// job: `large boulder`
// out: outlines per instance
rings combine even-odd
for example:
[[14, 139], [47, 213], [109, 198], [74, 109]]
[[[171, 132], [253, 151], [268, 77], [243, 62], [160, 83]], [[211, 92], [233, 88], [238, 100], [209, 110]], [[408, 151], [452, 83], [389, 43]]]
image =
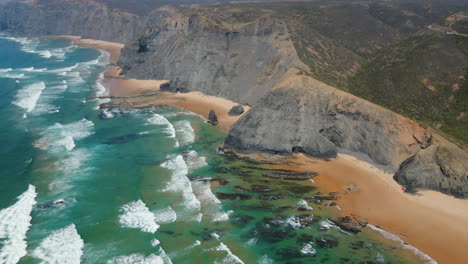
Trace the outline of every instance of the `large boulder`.
[[238, 116], [244, 113], [244, 111], [245, 111], [243, 106], [241, 105], [235, 105], [237, 106], [233, 106], [228, 113], [229, 116]]
[[214, 110], [210, 110], [208, 117], [208, 123], [214, 126], [218, 125], [218, 120], [216, 112]]

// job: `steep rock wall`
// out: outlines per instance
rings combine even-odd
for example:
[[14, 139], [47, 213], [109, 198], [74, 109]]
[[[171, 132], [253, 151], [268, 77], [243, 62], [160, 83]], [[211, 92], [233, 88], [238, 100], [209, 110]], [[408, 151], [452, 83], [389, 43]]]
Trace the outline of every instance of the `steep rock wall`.
[[284, 74], [292, 67], [305, 67], [298, 59], [293, 45], [288, 36], [286, 26], [266, 16], [245, 22], [236, 22], [231, 24], [219, 21], [196, 10], [189, 11], [166, 19], [148, 30], [139, 38], [128, 44], [123, 50], [119, 63], [122, 67], [126, 76], [144, 79], [160, 79], [171, 80], [169, 89], [175, 91], [190, 91], [194, 90], [234, 100], [243, 103], [253, 104], [281, 79]]
[[91, 0], [37, 0], [39, 1], [19, 2], [13, 2], [0, 6], [0, 30], [17, 34], [24, 34], [29, 36], [52, 35], [77, 35], [88, 38], [124, 43], [131, 40], [148, 26], [169, 15], [170, 11], [167, 9], [156, 10], [144, 16], [140, 16], [109, 8], [105, 5]]
[[423, 188], [436, 190], [462, 197], [468, 197], [468, 155], [462, 150], [438, 136], [432, 136], [431, 132], [414, 122], [369, 102], [336, 89], [314, 79], [300, 74], [297, 70], [291, 70], [277, 86], [264, 97], [244, 116], [234, 125], [225, 141], [227, 147], [242, 152], [263, 151], [286, 154], [301, 152], [317, 157], [332, 158], [340, 152], [353, 153], [360, 156], [365, 155], [375, 163], [384, 166], [389, 170], [396, 172], [395, 179], [410, 189]]

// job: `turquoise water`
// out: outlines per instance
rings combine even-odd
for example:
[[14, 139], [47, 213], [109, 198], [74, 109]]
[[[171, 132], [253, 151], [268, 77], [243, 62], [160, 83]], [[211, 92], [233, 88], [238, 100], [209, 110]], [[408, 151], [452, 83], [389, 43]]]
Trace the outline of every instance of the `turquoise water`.
[[[101, 73], [108, 62], [109, 55], [98, 50], [81, 48], [61, 39], [14, 38], [2, 36], [0, 40], [0, 120], [1, 124], [0, 149], [0, 263], [405, 263], [414, 262], [414, 258], [367, 231], [356, 235], [347, 233], [332, 225], [327, 219], [334, 212], [305, 198], [320, 192], [316, 187], [299, 182], [267, 179], [261, 176], [261, 168], [215, 152], [225, 135], [221, 130], [208, 126], [203, 118], [181, 109], [168, 107], [140, 110], [99, 110], [97, 106], [105, 100], [87, 100], [89, 96], [106, 95], [106, 90], [100, 83]], [[219, 199], [219, 193], [240, 193], [246, 195], [244, 200]], [[210, 185], [209, 177], [228, 180], [225, 185]]]

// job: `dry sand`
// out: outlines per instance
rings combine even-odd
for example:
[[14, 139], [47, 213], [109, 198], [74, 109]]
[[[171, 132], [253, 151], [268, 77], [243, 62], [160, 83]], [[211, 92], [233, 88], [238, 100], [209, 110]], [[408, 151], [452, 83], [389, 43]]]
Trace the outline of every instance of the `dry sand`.
[[[323, 193], [340, 192], [337, 203], [345, 215], [356, 215], [367, 219], [370, 224], [381, 227], [386, 231], [399, 236], [402, 240], [427, 254], [440, 263], [459, 264], [468, 264], [468, 254], [466, 250], [468, 245], [468, 200], [459, 199], [434, 191], [423, 191], [416, 195], [404, 193], [399, 184], [394, 181], [391, 174], [385, 173], [366, 162], [361, 161], [351, 156], [340, 154], [337, 158], [329, 161], [316, 160], [300, 155], [293, 161], [301, 164], [297, 166], [280, 166], [295, 170], [305, 170], [318, 172], [319, 176], [314, 178], [315, 183]], [[357, 188], [358, 192], [351, 192], [347, 189], [353, 183]]]
[[[387, 231], [400, 236], [402, 240], [416, 247], [432, 257], [440, 263], [457, 264], [467, 264], [468, 260], [468, 200], [457, 199], [437, 192], [429, 191], [420, 192], [419, 195], [411, 195], [403, 192], [400, 187], [392, 178], [392, 174], [387, 174], [367, 163], [346, 155], [339, 155], [337, 159], [329, 161], [314, 160], [300, 155], [293, 162], [299, 162], [300, 166], [280, 166], [288, 169], [314, 171], [320, 173], [314, 180], [324, 193], [339, 191], [340, 193], [337, 203], [342, 209], [344, 214], [353, 214], [367, 219], [373, 225], [380, 226]], [[228, 116], [227, 113], [236, 103], [219, 97], [209, 96], [196, 92], [172, 94], [164, 93], [165, 98], [178, 98], [171, 103], [207, 117], [210, 110], [215, 110], [222, 128], [226, 131], [240, 118]], [[144, 80], [124, 79], [119, 76], [119, 69], [115, 67], [109, 67], [106, 72], [104, 84], [110, 88], [111, 95], [118, 96], [135, 96], [145, 92], [159, 90], [159, 86], [166, 81], [156, 80]], [[119, 59], [122, 44], [82, 39], [78, 37], [66, 36], [73, 39], [76, 44], [86, 47], [96, 48], [108, 51], [114, 63]], [[359, 192], [350, 192], [346, 189], [351, 184], [357, 185]]]

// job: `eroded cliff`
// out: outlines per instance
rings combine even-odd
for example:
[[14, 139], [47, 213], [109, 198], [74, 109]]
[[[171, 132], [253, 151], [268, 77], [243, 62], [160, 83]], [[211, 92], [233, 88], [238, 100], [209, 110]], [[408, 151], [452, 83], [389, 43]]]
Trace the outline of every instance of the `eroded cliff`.
[[284, 154], [290, 154], [294, 152], [302, 152], [316, 157], [333, 158], [340, 152], [348, 153], [369, 159], [373, 162], [395, 172], [395, 180], [413, 190], [420, 188], [431, 189], [462, 197], [468, 197], [468, 154], [456, 146], [414, 122], [379, 106], [334, 88], [303, 74], [298, 70], [291, 70], [283, 79], [244, 116], [235, 124], [225, 141], [225, 146], [241, 152], [263, 151]]
[[191, 9], [161, 21], [155, 26], [148, 29], [137, 39], [127, 45], [122, 51], [122, 55], [119, 62], [126, 76], [144, 79], [168, 79], [172, 81], [167, 88], [173, 91], [200, 91], [207, 94], [220, 96], [243, 103], [253, 104], [281, 79], [284, 74], [292, 67], [305, 67], [298, 58], [293, 45], [289, 38], [286, 25], [271, 18], [268, 10], [263, 14], [230, 19], [233, 15], [209, 14], [205, 9]]
[[88, 38], [124, 43], [132, 40], [135, 36], [146, 28], [164, 17], [170, 15], [171, 11], [168, 7], [155, 10], [144, 16], [140, 16], [115, 9], [110, 8], [104, 4], [91, 0], [37, 0], [33, 1], [10, 2], [0, 7], [0, 30], [2, 31], [32, 36], [51, 35], [77, 35]]

